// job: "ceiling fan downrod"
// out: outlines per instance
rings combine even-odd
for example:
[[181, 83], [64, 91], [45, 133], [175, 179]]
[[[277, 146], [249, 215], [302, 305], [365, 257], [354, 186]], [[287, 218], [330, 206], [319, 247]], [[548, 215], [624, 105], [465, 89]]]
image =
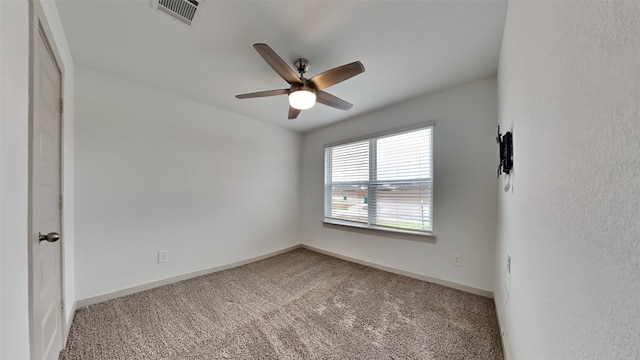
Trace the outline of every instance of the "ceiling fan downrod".
[[310, 67], [308, 59], [300, 58], [294, 62], [294, 66], [300, 74], [300, 78], [302, 79], [304, 74], [308, 71]]

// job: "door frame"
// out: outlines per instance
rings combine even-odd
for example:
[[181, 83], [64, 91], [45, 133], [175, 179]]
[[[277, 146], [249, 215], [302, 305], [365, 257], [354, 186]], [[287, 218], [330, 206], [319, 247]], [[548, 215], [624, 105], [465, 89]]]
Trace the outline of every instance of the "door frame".
[[[34, 311], [33, 290], [33, 241], [32, 237], [33, 227], [32, 215], [33, 211], [33, 196], [32, 192], [33, 186], [33, 173], [32, 169], [33, 161], [34, 99], [35, 91], [34, 87], [35, 75], [35, 46], [41, 32], [44, 36], [45, 46], [51, 51], [55, 64], [60, 71], [60, 90], [61, 102], [65, 97], [65, 67], [50, 26], [47, 20], [40, 0], [29, 0], [29, 113], [28, 165], [28, 260], [29, 306], [29, 325], [30, 355], [32, 359], [35, 353], [35, 340], [33, 324]], [[66, 315], [67, 305], [65, 299], [65, 290], [67, 286], [65, 276], [66, 263], [64, 234], [66, 233], [64, 225], [65, 214], [64, 207], [64, 145], [65, 141], [64, 134], [64, 123], [65, 115], [64, 110], [60, 115], [59, 175], [59, 190], [62, 206], [59, 210], [60, 214], [60, 234], [61, 238], [60, 261], [60, 287], [62, 302], [60, 309], [62, 349], [66, 343], [71, 319], [67, 319]]]

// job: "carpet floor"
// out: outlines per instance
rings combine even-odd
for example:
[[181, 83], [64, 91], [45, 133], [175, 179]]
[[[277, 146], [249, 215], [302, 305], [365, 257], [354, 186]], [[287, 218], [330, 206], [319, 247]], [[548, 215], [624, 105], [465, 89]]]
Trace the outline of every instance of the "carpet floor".
[[483, 297], [341, 260], [305, 249], [297, 249], [274, 257], [239, 267], [179, 282], [79, 309], [76, 313], [66, 346], [60, 356], [61, 360], [83, 359], [92, 360], [111, 359], [405, 359], [503, 359], [498, 327], [492, 299]]

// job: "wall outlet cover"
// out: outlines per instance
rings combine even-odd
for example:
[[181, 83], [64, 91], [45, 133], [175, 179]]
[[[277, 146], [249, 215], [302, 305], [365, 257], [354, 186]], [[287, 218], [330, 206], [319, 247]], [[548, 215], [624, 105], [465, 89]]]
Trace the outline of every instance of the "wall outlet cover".
[[168, 258], [169, 254], [168, 250], [158, 251], [158, 263], [164, 263], [168, 261]]
[[462, 266], [462, 255], [460, 254], [454, 254], [454, 264], [459, 267]]

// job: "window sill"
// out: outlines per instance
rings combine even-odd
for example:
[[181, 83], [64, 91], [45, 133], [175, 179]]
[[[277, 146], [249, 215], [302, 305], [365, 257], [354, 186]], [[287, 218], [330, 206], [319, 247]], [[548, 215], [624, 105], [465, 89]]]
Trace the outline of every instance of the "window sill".
[[323, 219], [323, 224], [335, 225], [358, 229], [363, 229], [377, 231], [394, 233], [399, 234], [404, 234], [418, 236], [428, 238], [435, 238], [433, 232], [422, 231], [392, 228], [383, 226], [351, 222], [347, 221], [328, 218]]

